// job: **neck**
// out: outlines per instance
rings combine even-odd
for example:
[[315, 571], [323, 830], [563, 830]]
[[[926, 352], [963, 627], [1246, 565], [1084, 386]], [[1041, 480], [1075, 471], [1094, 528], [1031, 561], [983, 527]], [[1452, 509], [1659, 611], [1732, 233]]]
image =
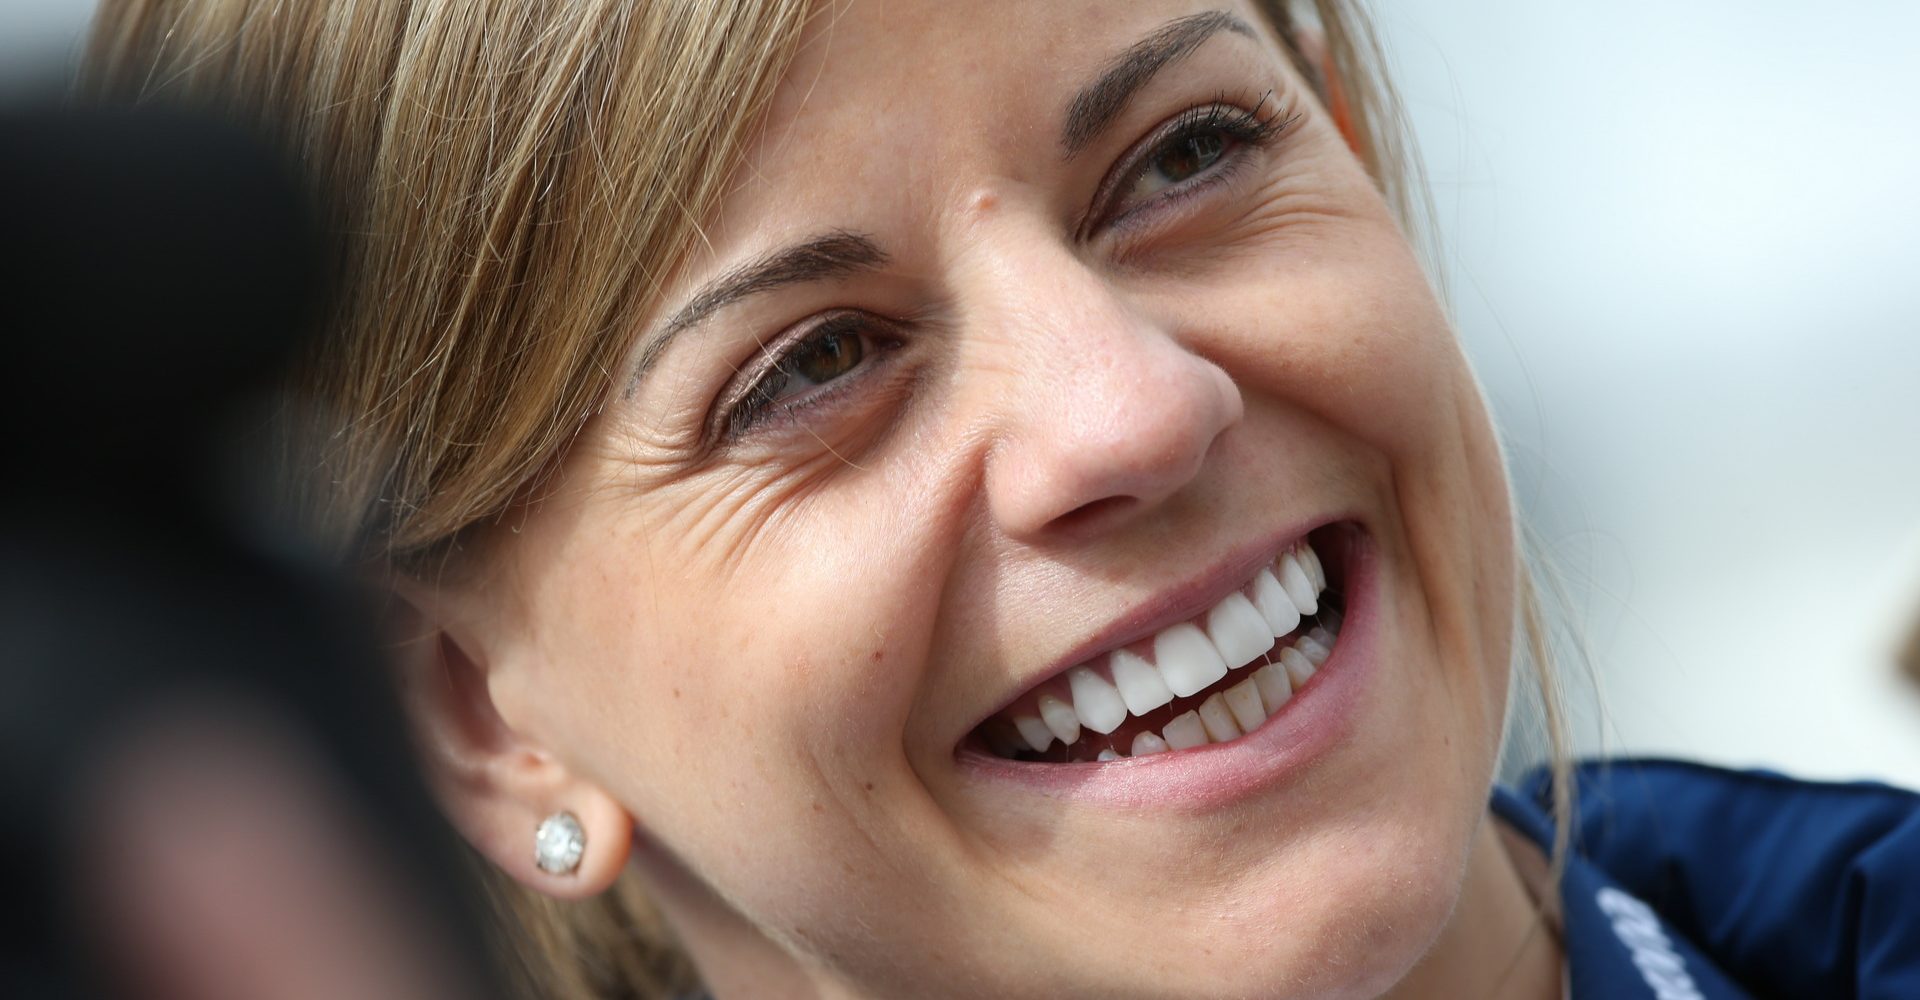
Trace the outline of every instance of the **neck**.
[[1459, 904], [1431, 951], [1384, 1000], [1442, 996], [1469, 996], [1508, 1000], [1558, 1000], [1562, 995], [1562, 952], [1556, 895], [1546, 857], [1536, 846], [1489, 817], [1475, 837]]
[[838, 1000], [851, 995], [780, 947], [665, 851], [648, 842], [636, 852], [632, 863], [642, 876], [648, 898], [661, 909], [701, 976], [706, 993], [721, 1000], [750, 997], [772, 1000]]

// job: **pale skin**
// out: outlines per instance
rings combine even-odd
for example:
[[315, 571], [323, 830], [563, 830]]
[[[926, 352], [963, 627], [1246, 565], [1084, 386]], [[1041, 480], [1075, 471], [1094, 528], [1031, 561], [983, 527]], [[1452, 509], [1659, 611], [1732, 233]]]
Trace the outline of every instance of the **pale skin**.
[[[720, 996], [1556, 997], [1559, 948], [1536, 912], [1541, 866], [1501, 837], [1486, 808], [1508, 686], [1516, 561], [1506, 478], [1480, 393], [1422, 271], [1342, 132], [1250, 7], [1183, 4], [852, 2], [816, 22], [731, 195], [635, 340], [635, 353], [712, 280], [794, 242], [854, 233], [879, 250], [862, 265], [749, 293], [691, 324], [585, 429], [556, 486], [488, 543], [479, 570], [437, 586], [401, 585], [434, 640], [412, 645], [404, 684], [446, 810], [479, 849], [520, 880], [561, 897], [592, 895], [637, 868]], [[1229, 795], [1184, 800], [1133, 766], [1146, 794], [1124, 805], [986, 776], [959, 749], [975, 726], [1127, 609], [1197, 577], [1253, 540], [1336, 519], [1358, 523], [1377, 557], [1369, 662], [1345, 722], [1323, 751]], [[1234, 16], [1151, 75], [1075, 150], [1061, 136], [1071, 100], [1127, 50], [1173, 21], [1216, 9]], [[765, 360], [848, 314], [857, 362], [766, 391]], [[578, 872], [549, 876], [532, 865], [531, 830], [559, 808], [581, 816], [590, 842]], [[1256, 142], [1221, 133], [1170, 150], [1163, 125], [1209, 106], [1280, 127]], [[729, 424], [756, 383], [772, 405]]]

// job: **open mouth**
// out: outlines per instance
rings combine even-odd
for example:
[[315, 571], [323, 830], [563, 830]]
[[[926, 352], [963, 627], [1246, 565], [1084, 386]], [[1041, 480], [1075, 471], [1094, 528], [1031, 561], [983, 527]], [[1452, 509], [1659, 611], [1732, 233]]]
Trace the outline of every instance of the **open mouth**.
[[1321, 527], [1290, 547], [1202, 614], [1100, 655], [1040, 683], [974, 730], [967, 743], [1000, 758], [1034, 763], [1092, 764], [1231, 742], [1261, 727], [1312, 681], [1336, 649], [1344, 600], [1343, 586], [1359, 529], [1353, 524]]

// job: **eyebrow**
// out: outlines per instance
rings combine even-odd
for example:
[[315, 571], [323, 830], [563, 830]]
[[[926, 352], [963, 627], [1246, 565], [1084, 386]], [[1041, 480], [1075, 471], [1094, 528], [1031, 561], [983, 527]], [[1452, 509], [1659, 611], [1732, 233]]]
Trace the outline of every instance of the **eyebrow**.
[[1115, 57], [1096, 80], [1078, 92], [1069, 104], [1062, 129], [1060, 141], [1069, 160], [1083, 150], [1114, 121], [1137, 92], [1165, 67], [1186, 57], [1212, 36], [1225, 31], [1255, 39], [1256, 33], [1245, 21], [1226, 11], [1208, 11], [1175, 19]]
[[679, 334], [703, 321], [713, 313], [744, 298], [786, 286], [843, 276], [880, 267], [890, 258], [873, 238], [864, 234], [837, 230], [768, 252], [731, 269], [704, 285], [643, 344], [625, 393], [630, 397]]

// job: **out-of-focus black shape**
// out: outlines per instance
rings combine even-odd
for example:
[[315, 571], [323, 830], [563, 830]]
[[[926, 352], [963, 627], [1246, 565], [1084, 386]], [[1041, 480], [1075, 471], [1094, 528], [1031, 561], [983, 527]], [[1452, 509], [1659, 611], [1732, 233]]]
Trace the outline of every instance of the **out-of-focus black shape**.
[[234, 130], [185, 113], [15, 112], [0, 118], [0, 198], [5, 202], [1, 233], [11, 258], [0, 314], [10, 357], [0, 376], [0, 399], [11, 455], [77, 474], [113, 476], [116, 465], [155, 459], [165, 464], [237, 398], [275, 376], [308, 327], [320, 286], [317, 248], [304, 197], [270, 152]]
[[235, 461], [233, 426], [301, 348], [319, 304], [321, 258], [302, 189], [265, 148], [217, 121], [175, 113], [17, 111], [0, 114], [0, 415], [7, 486], [0, 498], [0, 853], [10, 869], [0, 903], [0, 997], [93, 996], [126, 984], [96, 977], [99, 941], [75, 892], [88, 831], [77, 829], [77, 802], [100, 752], [128, 725], [181, 700], [257, 705], [336, 772], [402, 879], [481, 984], [491, 983], [476, 922], [477, 892], [464, 878], [454, 837], [434, 811], [416, 771], [363, 596], [326, 566], [298, 557], [300, 539], [262, 539], [257, 520], [233, 523], [224, 507], [235, 499], [208, 470]]

